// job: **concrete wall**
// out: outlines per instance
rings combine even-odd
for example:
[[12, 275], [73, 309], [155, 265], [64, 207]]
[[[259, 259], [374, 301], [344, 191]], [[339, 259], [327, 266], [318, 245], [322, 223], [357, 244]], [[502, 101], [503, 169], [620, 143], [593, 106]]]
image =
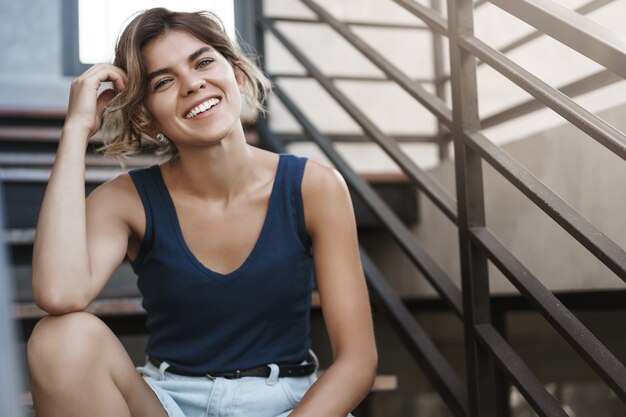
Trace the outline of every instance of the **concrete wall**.
[[57, 108], [66, 106], [71, 79], [62, 75], [62, 14], [61, 0], [34, 0], [26, 2], [10, 0], [0, 0], [0, 40], [2, 52], [0, 63], [0, 107]]
[[[623, 191], [626, 180], [626, 163], [593, 140], [570, 125], [563, 125], [512, 143], [504, 145], [503, 149], [622, 248], [626, 248], [626, 224], [622, 215], [626, 212], [626, 195]], [[585, 249], [487, 164], [483, 162], [486, 215], [488, 227], [510, 251], [522, 261], [539, 280], [552, 290], [564, 291], [590, 289], [626, 288], [625, 283]], [[457, 230], [426, 197], [420, 195], [420, 223], [413, 230], [430, 254], [449, 275], [460, 285]], [[415, 295], [434, 294], [432, 289], [385, 233], [380, 232], [374, 253], [377, 261], [402, 293]], [[449, 161], [429, 171], [430, 175], [454, 196], [454, 162]], [[626, 104], [604, 112], [600, 116], [617, 128], [626, 131]], [[494, 293], [510, 293], [516, 291], [492, 264], [490, 266], [491, 287]]]

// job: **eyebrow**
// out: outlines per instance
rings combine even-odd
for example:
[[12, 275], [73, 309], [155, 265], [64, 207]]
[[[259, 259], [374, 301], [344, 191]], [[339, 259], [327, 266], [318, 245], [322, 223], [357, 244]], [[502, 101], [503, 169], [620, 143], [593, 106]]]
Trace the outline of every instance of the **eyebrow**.
[[[147, 81], [149, 82], [156, 77], [160, 76], [160, 75], [173, 72], [173, 68], [171, 66], [167, 67], [160, 68], [147, 74]], [[189, 56], [187, 60], [189, 64], [201, 55], [208, 52], [210, 52], [214, 49], [208, 46], [200, 48], [191, 54]]]

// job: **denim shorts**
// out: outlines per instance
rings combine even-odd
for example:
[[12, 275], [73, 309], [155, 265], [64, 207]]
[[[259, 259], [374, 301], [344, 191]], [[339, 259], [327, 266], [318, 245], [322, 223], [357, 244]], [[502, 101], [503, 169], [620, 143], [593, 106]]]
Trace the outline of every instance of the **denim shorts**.
[[290, 414], [317, 378], [315, 373], [308, 376], [296, 377], [278, 377], [278, 365], [270, 364], [271, 373], [269, 377], [245, 377], [234, 379], [183, 376], [166, 371], [170, 364], [163, 362], [158, 368], [147, 360], [145, 365], [136, 368], [158, 397], [169, 417], [285, 417]]

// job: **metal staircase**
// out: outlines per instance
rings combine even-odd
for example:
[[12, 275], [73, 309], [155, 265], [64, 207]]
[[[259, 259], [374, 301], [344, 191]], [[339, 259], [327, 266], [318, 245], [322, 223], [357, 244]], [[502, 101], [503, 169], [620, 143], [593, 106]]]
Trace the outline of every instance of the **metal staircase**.
[[[457, 374], [363, 250], [362, 259], [368, 282], [380, 308], [386, 313], [401, 339], [455, 416], [510, 416], [507, 383], [512, 383], [539, 416], [567, 416], [566, 412], [513, 349], [498, 328], [499, 317], [492, 315], [493, 298], [489, 290], [488, 262], [493, 263], [517, 289], [590, 366], [622, 401], [626, 403], [626, 368], [528, 268], [507, 249], [486, 225], [482, 164], [489, 164], [613, 272], [621, 281], [626, 281], [626, 252], [523, 166], [485, 136], [480, 130], [522, 116], [545, 105], [621, 158], [626, 160], [626, 135], [574, 102], [572, 97], [609, 85], [626, 77], [626, 40], [582, 15], [606, 5], [611, 1], [592, 1], [572, 11], [549, 0], [492, 0], [493, 4], [538, 30], [497, 51], [473, 35], [474, 10], [486, 1], [447, 0], [447, 19], [441, 14], [439, 0], [432, 0], [431, 8], [412, 0], [392, 0], [429, 26], [436, 44], [434, 95], [419, 82], [410, 78], [356, 34], [350, 27], [364, 22], [342, 22], [313, 0], [301, 0], [318, 18], [314, 19], [295, 19], [265, 16], [260, 2], [239, 2], [239, 20], [257, 28], [241, 34], [265, 58], [264, 40], [267, 35], [278, 41], [359, 126], [370, 140], [378, 145], [400, 168], [412, 184], [429, 199], [458, 229], [462, 282], [461, 289], [428, 254], [423, 245], [339, 154], [330, 139], [320, 132], [280, 84], [281, 74], [269, 74], [274, 81], [274, 93], [302, 128], [308, 138], [316, 143], [344, 177], [354, 192], [362, 198], [449, 308], [463, 323], [465, 347], [465, 381]], [[382, 131], [319, 69], [278, 26], [279, 21], [295, 21], [327, 24], [400, 87], [432, 113], [439, 121], [439, 132], [431, 140], [439, 142], [441, 158], [447, 158], [446, 142], [454, 143], [456, 196], [451, 196], [403, 152], [396, 141]], [[578, 81], [554, 88], [509, 59], [505, 53], [538, 37], [542, 32], [601, 65], [604, 69]], [[477, 60], [489, 66], [532, 95], [534, 99], [506, 109], [483, 120], [479, 118], [476, 74]], [[263, 119], [259, 124], [262, 143], [279, 151], [285, 145]], [[451, 74], [443, 74], [441, 43], [448, 41]], [[452, 93], [452, 104], [444, 99], [443, 85], [449, 81]]]
[[[554, 293], [496, 237], [486, 220], [482, 165], [489, 165], [608, 268], [620, 281], [626, 281], [626, 252], [502, 148], [491, 141], [482, 131], [547, 106], [622, 160], [626, 159], [626, 135], [578, 104], [572, 98], [626, 79], [626, 40], [584, 16], [607, 5], [612, 0], [592, 0], [571, 11], [549, 0], [493, 0], [489, 2], [537, 29], [497, 50], [474, 36], [474, 11], [488, 1], [454, 0], [430, 0], [429, 6], [413, 0], [390, 0], [424, 23], [404, 26], [432, 31], [434, 80], [417, 80], [410, 77], [351, 30], [356, 26], [400, 27], [396, 25], [340, 20], [314, 0], [300, 0], [318, 18], [310, 19], [271, 17], [263, 13], [263, 2], [238, 0], [236, 10], [240, 34], [265, 58], [269, 52], [264, 45], [266, 36], [278, 41], [306, 71], [306, 76], [314, 79], [361, 128], [365, 137], [326, 136], [297, 105], [292, 93], [281, 87], [280, 81], [294, 74], [269, 74], [274, 82], [274, 94], [301, 127], [307, 139], [317, 144], [346, 180], [355, 196], [360, 198], [437, 293], [440, 303], [460, 321], [465, 345], [464, 369], [459, 373], [412, 312], [410, 305], [395, 291], [365, 249], [361, 249], [362, 261], [377, 312], [383, 312], [397, 335], [454, 416], [510, 416], [510, 387], [511, 383], [539, 416], [565, 416], [569, 414], [512, 347], [502, 324], [505, 307], [526, 302], [549, 323], [622, 402], [626, 404], [626, 367], [574, 314], [571, 307], [582, 304], [581, 298]], [[385, 134], [337, 85], [337, 81], [359, 77], [328, 77], [291, 39], [279, 25], [281, 21], [303, 24], [324, 22], [437, 119], [437, 131], [434, 135], [402, 137]], [[427, 251], [428, 242], [420, 241], [404, 220], [336, 150], [337, 141], [365, 139], [376, 144], [396, 163], [411, 186], [427, 197], [458, 232], [461, 281], [460, 287]], [[41, 114], [5, 113], [0, 116], [0, 172], [2, 181], [43, 187], [63, 116], [59, 113]], [[598, 63], [602, 69], [586, 77], [555, 88], [512, 61], [506, 54], [544, 34]], [[23, 304], [9, 314], [8, 277], [0, 256], [0, 309], [4, 308], [0, 325], [0, 356], [5, 362], [2, 387], [1, 415], [17, 415], [16, 407], [18, 371], [13, 360], [12, 323], [8, 316], [33, 321], [41, 314]], [[478, 112], [477, 66], [488, 65], [534, 97], [481, 119]], [[405, 141], [436, 144], [441, 161], [450, 160], [449, 147], [453, 143], [456, 195], [452, 195], [404, 152], [399, 144]], [[117, 300], [112, 312], [122, 317], [117, 323], [117, 332], [137, 331], [143, 323], [135, 292], [125, 305], [126, 293], [111, 291], [112, 297]], [[303, 139], [278, 134], [264, 118], [255, 125], [262, 146], [282, 152], [288, 142]], [[494, 264], [520, 293], [519, 299], [494, 297], [490, 290], [489, 263]], [[99, 158], [89, 157], [89, 187], [113, 175], [113, 169]], [[33, 238], [31, 230], [12, 230], [4, 236], [19, 258]], [[620, 291], [605, 291], [595, 306], [608, 302], [618, 306], [626, 300]], [[22, 161], [23, 140], [36, 139], [40, 145]], [[95, 306], [104, 315], [112, 309], [106, 300]], [[450, 73], [445, 73], [444, 43], [449, 51]], [[623, 332], [623, 325], [615, 323], [615, 332]], [[445, 99], [448, 86], [453, 101]]]

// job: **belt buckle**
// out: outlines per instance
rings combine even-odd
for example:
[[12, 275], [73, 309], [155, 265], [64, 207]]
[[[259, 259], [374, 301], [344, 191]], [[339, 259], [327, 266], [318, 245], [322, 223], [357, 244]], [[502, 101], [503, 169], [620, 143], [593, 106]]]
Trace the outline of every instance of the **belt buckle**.
[[209, 378], [209, 379], [214, 380], [219, 377], [222, 377], [228, 379], [240, 379], [242, 371], [240, 370], [235, 370], [237, 371], [221, 373], [220, 375], [212, 375], [209, 373], [204, 374]]
[[239, 370], [235, 370], [237, 371], [228, 372], [221, 374], [221, 376], [227, 379], [237, 379], [241, 378], [241, 371]]

